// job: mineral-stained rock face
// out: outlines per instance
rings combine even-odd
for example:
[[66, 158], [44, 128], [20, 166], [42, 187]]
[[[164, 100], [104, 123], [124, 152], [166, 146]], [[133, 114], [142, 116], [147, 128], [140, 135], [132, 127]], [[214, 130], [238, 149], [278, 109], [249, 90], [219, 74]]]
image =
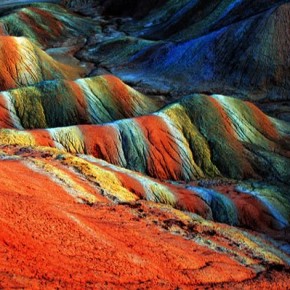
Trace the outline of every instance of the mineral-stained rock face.
[[117, 165], [142, 172], [161, 179], [186, 180], [194, 180], [198, 178], [223, 176], [237, 179], [265, 177], [289, 183], [290, 128], [289, 124], [267, 117], [256, 107], [250, 103], [219, 95], [208, 96], [204, 95], [192, 95], [170, 105], [152, 115], [131, 119], [123, 120], [100, 126], [81, 126], [32, 131], [26, 132], [10, 130], [0, 131], [1, 143], [31, 145], [53, 146], [64, 149], [70, 152], [87, 153]]
[[[266, 106], [266, 111], [289, 121], [289, 67], [290, 37], [289, 32], [290, 6], [288, 1], [230, 1], [197, 1], [187, 0], [185, 1], [169, 1], [165, 4], [152, 10], [145, 18], [125, 23], [119, 30], [125, 31], [138, 39], [138, 37], [157, 41], [148, 46], [139, 45], [139, 50], [135, 47], [137, 41], [123, 42], [123, 46], [112, 46], [115, 53], [124, 55], [124, 51], [132, 51], [132, 46], [135, 52], [121, 62], [110, 61], [106, 54], [110, 55], [114, 52], [102, 49], [107, 46], [106, 42], [99, 44], [96, 49], [87, 50], [81, 54], [89, 59], [95, 58], [99, 60], [113, 72], [123, 79], [144, 87], [158, 89], [174, 96], [181, 94], [196, 92], [210, 92], [233, 96], [254, 101], [264, 109], [263, 105], [270, 101], [276, 103], [275, 112]], [[120, 44], [124, 37], [120, 36], [118, 40]]]
[[[173, 186], [165, 190], [165, 186], [137, 174], [118, 169], [98, 160], [89, 161], [54, 150], [43, 149], [37, 150], [4, 147], [1, 151], [0, 169], [1, 193], [0, 198], [1, 248], [5, 254], [0, 256], [1, 266], [1, 287], [55, 287], [60, 285], [64, 287], [85, 287], [90, 280], [89, 287], [98, 287], [105, 284], [112, 286], [116, 283], [120, 286], [134, 288], [141, 284], [150, 287], [170, 288], [179, 285], [190, 288], [194, 285], [207, 285], [213, 283], [239, 283], [250, 288], [254, 285], [267, 285], [266, 272], [277, 287], [285, 288], [290, 279], [286, 271], [287, 257], [259, 236], [247, 233], [222, 224], [215, 224], [200, 217], [192, 216], [173, 209], [169, 206], [136, 201], [143, 186], [149, 200], [171, 200], [182, 195], [181, 189]], [[192, 191], [192, 201], [199, 198]], [[113, 260], [107, 255], [115, 255]], [[27, 175], [31, 181], [27, 184]], [[16, 169], [18, 174], [12, 175]], [[122, 202], [116, 206], [116, 201]], [[273, 269], [280, 269], [280, 273]]]
[[2, 0], [0, 4], [0, 288], [51, 289], [116, 289], [288, 289], [290, 257], [290, 124], [279, 119], [289, 120], [289, 1], [259, 0], [255, 1], [161, 0], [135, 1], [112, 0], [54, 0], [37, 3], [33, 0]]
[[[141, 52], [135, 59], [133, 63], [138, 63], [137, 67], [145, 67], [154, 73], [165, 78], [177, 78], [181, 85], [185, 83], [193, 90], [210, 90], [228, 93], [234, 92], [254, 100], [263, 98], [278, 99], [284, 100], [289, 90], [289, 84], [285, 76], [288, 72], [289, 63], [288, 57], [290, 50], [290, 37], [288, 33], [290, 5], [285, 4], [278, 7], [276, 5], [272, 8], [243, 21], [236, 22], [193, 38], [182, 42], [162, 44], [154, 48], [154, 52], [148, 57], [148, 51]], [[169, 66], [175, 66], [175, 71], [169, 70]], [[211, 86], [207, 85], [210, 80]]]
[[159, 106], [156, 102], [134, 90], [115, 77], [107, 75], [106, 76], [90, 78], [73, 81], [63, 80], [46, 81], [38, 84], [20, 88], [0, 93], [0, 102], [2, 105], [0, 108], [0, 128], [5, 128], [28, 129], [37, 128], [58, 127], [79, 124], [97, 124], [140, 115], [156, 111]]
[[[27, 37], [34, 42], [44, 47], [53, 45], [57, 42], [73, 36], [83, 36], [88, 35], [93, 32], [97, 32], [100, 28], [91, 20], [85, 19], [70, 13], [60, 6], [52, 4], [33, 4], [29, 7], [27, 7], [14, 11], [0, 19], [0, 27], [4, 27], [6, 29], [2, 33], [7, 35], [16, 36], [22, 36]], [[0, 33], [1, 35], [1, 28]]]
[[74, 67], [67, 66], [56, 61], [35, 45], [26, 38], [20, 37], [0, 36], [0, 65], [1, 69], [0, 80], [0, 90], [6, 90], [32, 84], [39, 82], [56, 78], [59, 79], [74, 79], [83, 74], [83, 69]]

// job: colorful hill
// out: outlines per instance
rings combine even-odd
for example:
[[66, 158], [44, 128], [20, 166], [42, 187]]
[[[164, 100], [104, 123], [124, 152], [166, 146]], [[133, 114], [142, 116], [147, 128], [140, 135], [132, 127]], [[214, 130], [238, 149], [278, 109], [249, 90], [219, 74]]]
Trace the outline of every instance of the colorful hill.
[[[124, 287], [134, 289], [141, 283], [146, 287], [168, 288], [180, 286], [191, 289], [195, 284], [203, 288], [213, 284], [219, 287], [269, 287], [269, 278], [277, 287], [286, 288], [289, 282], [288, 268], [289, 258], [257, 234], [252, 234], [221, 224], [212, 223], [201, 218], [175, 210], [168, 206], [138, 201], [133, 186], [128, 190], [109, 164], [95, 164], [56, 150], [40, 149], [42, 150], [3, 147], [1, 153], [0, 167], [1, 193], [0, 197], [1, 249], [5, 254], [0, 256], [1, 262], [0, 287], [48, 288], [53, 287]], [[14, 175], [16, 169], [18, 174]]]
[[192, 95], [166, 107], [154, 114], [133, 119], [122, 120], [99, 126], [89, 125], [29, 131], [0, 130], [1, 144], [11, 144], [51, 146], [67, 150], [68, 152], [90, 154], [116, 165], [148, 174], [150, 176], [161, 179], [184, 180], [193, 180], [206, 177], [215, 177], [222, 176], [236, 179], [259, 178], [275, 179], [287, 183], [289, 182], [290, 150], [289, 135], [290, 129], [289, 124], [267, 117], [256, 107], [250, 103], [219, 95], [208, 96], [204, 95]]
[[252, 289], [288, 289], [290, 282], [290, 150], [289, 61], [289, 1], [259, 0], [255, 1], [159, 0], [136, 1], [130, 0], [39, 0], [2, 0], [0, 7], [0, 289]]
[[139, 93], [123, 83], [124, 82], [113, 76], [108, 75], [104, 76], [75, 80], [77, 81], [62, 80], [46, 81], [33, 85], [0, 93], [0, 102], [2, 105], [0, 108], [0, 128], [9, 128], [24, 129], [60, 127], [79, 124], [97, 124], [114, 121], [120, 119], [138, 116], [156, 111], [160, 106], [157, 102]]
[[86, 36], [99, 31], [99, 26], [92, 20], [81, 17], [68, 11], [59, 5], [45, 3], [33, 4], [28, 7], [12, 10], [10, 14], [6, 15], [0, 19], [0, 27], [4, 27], [1, 34], [13, 36], [23, 36], [29, 39], [35, 43], [41, 45], [42, 47], [53, 46], [64, 41], [69, 37]]
[[[180, 1], [155, 1], [158, 5], [141, 19], [135, 19], [126, 22], [120, 27], [115, 29], [126, 33], [126, 37], [121, 35], [113, 41], [123, 44], [112, 46], [113, 51], [105, 49], [112, 40], [108, 40], [83, 50], [81, 56], [90, 60], [95, 59], [122, 79], [138, 87], [165, 92], [168, 99], [181, 95], [200, 92], [206, 92], [222, 94], [253, 101], [270, 113], [289, 121], [289, 66], [290, 36], [288, 32], [290, 6], [288, 1], [237, 1], [230, 0], [216, 1], [200, 1], [186, 0]], [[121, 13], [126, 10], [126, 5], [121, 9], [112, 12], [114, 5], [112, 1], [105, 1], [112, 4], [104, 13]], [[110, 57], [112, 54], [125, 56], [127, 51], [128, 57], [116, 61]], [[144, 45], [140, 40], [150, 40], [151, 44]], [[125, 41], [124, 37], [128, 38], [128, 34], [136, 40]], [[268, 101], [272, 103], [267, 106]]]
[[75, 79], [81, 76], [84, 72], [84, 68], [73, 67], [65, 65], [56, 61], [37, 46], [31, 42], [26, 38], [22, 37], [0, 36], [0, 64], [1, 68], [0, 83], [0, 90], [3, 91], [11, 89], [34, 84], [45, 80], [58, 79]]

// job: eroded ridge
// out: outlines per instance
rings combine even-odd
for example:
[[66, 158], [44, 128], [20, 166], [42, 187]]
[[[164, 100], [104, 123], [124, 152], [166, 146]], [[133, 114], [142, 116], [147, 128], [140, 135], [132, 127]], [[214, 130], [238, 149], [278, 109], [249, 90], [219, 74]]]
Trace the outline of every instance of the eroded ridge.
[[[232, 284], [251, 287], [259, 285], [268, 285], [267, 276], [279, 287], [284, 287], [290, 281], [287, 273], [289, 258], [258, 234], [245, 232], [233, 227], [204, 220], [201, 216], [195, 215], [175, 210], [171, 206], [141, 201], [138, 195], [142, 187], [146, 192], [148, 200], [152, 200], [153, 194], [160, 199], [167, 194], [164, 190], [165, 185], [124, 169], [118, 168], [97, 159], [86, 160], [54, 149], [42, 148], [36, 149], [5, 146], [1, 148], [0, 167], [1, 193], [0, 198], [1, 248], [6, 254], [1, 256], [1, 287], [55, 287], [88, 286], [98, 287], [104, 284], [111, 286], [117, 285], [135, 289], [141, 282], [145, 286], [166, 288], [181, 285], [185, 287], [213, 285], [232, 287]], [[167, 191], [176, 196], [183, 191], [180, 186], [168, 185]], [[108, 259], [108, 255], [115, 255], [114, 259]]]
[[99, 124], [132, 117], [148, 114], [157, 110], [161, 105], [156, 101], [140, 93], [126, 85], [119, 79], [111, 75], [80, 79], [75, 81], [63, 80], [44, 81], [38, 84], [3, 92], [0, 92], [0, 128], [9, 128], [24, 129], [60, 127], [79, 124]]
[[73, 153], [87, 153], [119, 166], [142, 172], [159, 179], [186, 180], [193, 180], [208, 177], [225, 177], [237, 179], [254, 178], [263, 178], [289, 183], [289, 124], [268, 117], [252, 104], [220, 95], [192, 95], [172, 104], [153, 114], [114, 122], [99, 126], [95, 125], [84, 125], [50, 129], [26, 131], [0, 130], [1, 144], [11, 144], [51, 146], [66, 150]]

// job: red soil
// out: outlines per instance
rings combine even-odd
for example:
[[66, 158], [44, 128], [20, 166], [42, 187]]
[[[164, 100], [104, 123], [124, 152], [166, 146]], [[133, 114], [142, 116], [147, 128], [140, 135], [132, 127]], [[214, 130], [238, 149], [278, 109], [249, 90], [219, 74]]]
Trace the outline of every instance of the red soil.
[[231, 121], [229, 117], [220, 103], [215, 98], [211, 97], [208, 98], [212, 105], [218, 112], [218, 116], [220, 117], [220, 121], [222, 122], [222, 126], [220, 127], [224, 128], [224, 135], [231, 146], [237, 149], [237, 153], [240, 154], [243, 150], [242, 146], [235, 137], [236, 137], [236, 133], [233, 128], [231, 124]]
[[257, 127], [260, 128], [264, 135], [271, 140], [276, 141], [278, 141], [280, 137], [278, 132], [274, 125], [266, 114], [265, 114], [257, 107], [252, 103], [250, 102], [245, 102], [252, 112], [251, 117], [252, 115], [252, 117], [256, 123]]
[[44, 129], [38, 129], [36, 130], [30, 130], [29, 132], [33, 137], [35, 141], [35, 143], [39, 146], [55, 147], [54, 142], [50, 135], [49, 131], [48, 131]]
[[28, 14], [24, 12], [19, 12], [18, 14], [21, 21], [22, 21], [31, 28], [31, 29], [37, 36], [38, 40], [42, 41], [40, 42], [42, 43], [46, 43], [49, 38], [51, 37], [49, 33], [42, 28], [33, 17]]
[[123, 111], [124, 115], [129, 117], [132, 116], [132, 112], [134, 111], [134, 108], [132, 108], [132, 104], [131, 97], [125, 84], [118, 78], [112, 75], [104, 75], [103, 78], [105, 79], [108, 84], [108, 86], [113, 97], [112, 98], [115, 103], [117, 107], [123, 108]]
[[254, 196], [242, 192], [238, 192], [235, 188], [236, 184], [233, 185], [226, 185], [216, 186], [212, 189], [216, 190], [229, 198], [234, 204], [236, 208], [239, 222], [241, 226], [250, 229], [266, 234], [274, 238], [284, 240], [290, 242], [290, 231], [281, 231], [276, 219], [266, 206], [263, 203], [263, 202]]
[[[150, 180], [157, 184], [162, 185], [173, 193], [177, 200], [176, 208], [189, 211], [198, 214], [203, 217], [207, 219], [210, 209], [203, 200], [191, 191], [179, 186], [172, 185], [169, 183], [162, 182], [158, 180], [146, 176], [146, 179]], [[147, 199], [146, 190], [143, 185], [138, 179], [123, 172], [118, 171], [98, 164], [99, 168], [104, 168], [104, 170], [108, 170], [114, 173], [117, 178], [121, 181], [122, 186], [137, 195], [141, 199]], [[137, 176], [143, 177], [141, 176], [143, 175], [137, 172], [134, 172]]]
[[196, 195], [191, 191], [181, 187], [175, 186], [168, 184], [168, 188], [174, 193], [177, 198], [178, 202], [177, 204], [177, 208], [195, 213], [203, 217], [204, 218], [209, 218], [209, 215], [210, 209], [206, 203], [197, 195]]
[[[201, 224], [195, 226], [194, 231], [181, 227], [177, 232], [170, 226], [164, 227], [165, 221], [176, 221], [178, 226], [179, 218], [172, 211], [164, 209], [155, 204], [140, 201], [132, 204], [115, 204], [101, 195], [98, 188], [58, 160], [43, 151], [22, 150], [13, 146], [2, 148], [7, 154], [20, 156], [21, 160], [4, 159], [0, 161], [0, 288], [10, 288], [49, 289], [57, 287], [75, 289], [93, 288], [102, 289], [107, 288], [128, 289], [174, 289], [178, 287], [185, 289], [195, 289], [208, 287], [234, 289], [238, 286], [250, 289], [257, 289], [261, 286], [274, 289], [284, 289], [290, 282], [286, 267], [279, 272], [269, 269], [259, 275], [250, 267], [240, 264], [224, 251], [214, 251], [210, 247], [199, 245], [191, 239], [185, 239], [178, 231], [185, 231], [184, 236], [206, 235], [208, 229]], [[89, 193], [97, 197], [98, 203], [92, 206], [79, 203], [69, 194], [69, 185], [62, 185], [54, 175], [46, 173], [43, 169], [32, 169], [26, 165], [30, 158], [51, 165], [65, 173], [69, 178]], [[218, 234], [211, 235], [205, 238], [229, 249], [238, 249], [229, 239], [224, 239]], [[142, 189], [123, 174], [117, 174], [128, 188], [134, 188], [141, 193]], [[240, 257], [251, 257], [254, 263], [260, 263], [258, 259], [253, 258], [250, 253], [239, 250]], [[180, 200], [187, 192], [180, 191]]]
[[14, 128], [14, 125], [12, 120], [8, 109], [7, 108], [7, 104], [1, 93], [0, 96], [0, 128]]
[[71, 81], [69, 82], [67, 82], [66, 85], [69, 86], [70, 89], [73, 97], [73, 102], [75, 102], [76, 103], [77, 111], [81, 117], [81, 121], [82, 120], [86, 123], [90, 123], [87, 116], [87, 105], [84, 94], [81, 87], [76, 83]]
[[[121, 144], [118, 144], [118, 139], [119, 141], [117, 130], [113, 127], [107, 125], [105, 126], [94, 126], [84, 125], [79, 127], [84, 137], [84, 139], [88, 153], [98, 158], [103, 159], [113, 164], [120, 164], [119, 155], [118, 151], [121, 147]], [[120, 145], [120, 148], [117, 146]]]
[[182, 161], [180, 155], [179, 149], [176, 143], [174, 138], [170, 132], [168, 127], [164, 120], [160, 117], [151, 115], [152, 116], [147, 116], [136, 118], [136, 121], [140, 127], [144, 135], [145, 139], [147, 143], [148, 149], [147, 163], [148, 171], [152, 176], [156, 176], [161, 179], [168, 179], [169, 175], [173, 179], [177, 180], [181, 179], [181, 167]]
[[133, 177], [132, 177], [127, 174], [121, 172], [113, 171], [114, 173], [121, 182], [122, 186], [129, 190], [131, 192], [132, 192], [141, 198], [146, 199], [146, 192], [143, 185], [138, 180]]
[[7, 36], [1, 36], [0, 43], [0, 65], [1, 69], [0, 84], [0, 90], [5, 90], [13, 88], [17, 87], [16, 86], [16, 82], [14, 81], [18, 78], [17, 75], [17, 62], [21, 60], [21, 56], [19, 54], [18, 47], [18, 43], [16, 42], [16, 38], [11, 37]]
[[218, 115], [220, 119], [219, 121], [221, 122], [224, 133], [223, 137], [225, 138], [225, 142], [227, 142], [229, 147], [233, 148], [236, 154], [236, 162], [240, 162], [240, 165], [245, 178], [248, 176], [255, 176], [255, 172], [254, 174], [252, 167], [249, 163], [246, 158], [243, 157], [243, 152], [244, 150], [242, 144], [238, 141], [236, 133], [232, 125], [232, 123], [229, 117], [222, 106], [215, 98], [209, 96], [209, 100], [213, 106], [217, 111], [219, 113]]
[[[46, 35], [49, 37], [57, 38], [61, 36], [64, 29], [64, 25], [58, 19], [54, 17], [54, 15], [48, 12], [43, 10], [36, 7], [30, 7], [26, 9], [28, 9], [35, 13], [36, 14], [40, 15], [42, 19], [42, 22], [46, 24], [50, 30], [47, 32], [43, 30], [44, 35], [43, 33], [42, 35], [40, 30], [40, 32], [36, 31], [38, 36], [39, 35], [42, 39]], [[38, 26], [39, 28], [39, 25], [32, 23], [32, 28], [36, 30]], [[43, 40], [45, 41], [45, 37]]]
[[198, 245], [193, 242], [160, 230], [145, 219], [137, 219], [129, 207], [112, 205], [108, 202], [92, 207], [75, 202], [62, 187], [46, 176], [29, 169], [22, 163], [18, 161], [0, 161], [0, 180], [1, 184], [0, 195], [0, 247], [1, 251], [0, 260], [0, 288], [19, 287], [39, 288], [60, 286], [77, 288], [90, 287], [110, 287], [114, 286], [132, 288], [140, 287], [171, 288], [180, 285], [188, 286], [202, 283], [239, 281], [255, 277], [253, 271], [242, 266], [224, 254], [218, 253]]

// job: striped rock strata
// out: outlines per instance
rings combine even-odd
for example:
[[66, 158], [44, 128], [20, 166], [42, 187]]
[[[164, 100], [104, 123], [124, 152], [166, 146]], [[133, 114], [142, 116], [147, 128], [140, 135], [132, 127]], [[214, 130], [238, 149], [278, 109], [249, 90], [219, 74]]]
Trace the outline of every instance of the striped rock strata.
[[[272, 109], [271, 114], [288, 119], [284, 109], [287, 105], [288, 75], [287, 67], [289, 46], [287, 28], [289, 9], [287, 1], [234, 1], [150, 0], [146, 1], [102, 0], [70, 0], [62, 2], [91, 16], [94, 20], [73, 14], [57, 5], [35, 4], [22, 0], [18, 9], [0, 5], [0, 185], [0, 288], [50, 289], [54, 288], [85, 289], [95, 288], [208, 289], [287, 289], [289, 284], [290, 200], [289, 196], [290, 160], [290, 125], [267, 116], [251, 103], [215, 94], [197, 94], [181, 98], [187, 91], [223, 93], [258, 101], [265, 111]], [[50, 57], [41, 48], [62, 62], [86, 67], [84, 60], [95, 62], [96, 68], [90, 75], [115, 71], [135, 85], [167, 100], [178, 97], [179, 101], [160, 109], [162, 105], [139, 93], [111, 75], [80, 79], [83, 69], [64, 65]], [[99, 11], [109, 14], [134, 16], [133, 20], [100, 17]], [[93, 10], [99, 3], [103, 9]], [[4, 0], [8, 4], [16, 1]]]
[[[123, 80], [140, 87], [166, 93], [168, 99], [191, 93], [203, 92], [218, 93], [256, 102], [261, 108], [275, 116], [290, 121], [289, 98], [290, 83], [289, 66], [290, 36], [289, 32], [290, 6], [287, 0], [274, 1], [270, 0], [252, 1], [241, 0], [201, 1], [190, 0], [178, 1], [153, 1], [157, 5], [146, 16], [146, 9], [140, 10], [141, 14], [146, 17], [125, 22], [118, 30], [127, 34], [115, 38], [111, 50], [106, 49], [113, 40], [109, 39], [84, 49], [80, 56], [100, 63]], [[109, 1], [104, 1], [112, 8], [103, 12], [121, 15], [127, 11], [127, 5], [121, 5], [124, 1]], [[113, 54], [122, 56], [119, 61], [111, 58]], [[152, 5], [146, 1], [139, 5]], [[130, 6], [137, 7], [134, 2], [130, 2]], [[114, 9], [119, 4], [120, 9]]]
[[120, 80], [113, 76], [108, 75], [104, 76], [83, 79], [79, 79], [75, 81], [63, 80], [45, 81], [38, 84], [11, 90], [10, 91], [0, 92], [0, 128], [32, 129], [33, 128], [49, 128], [66, 126], [80, 124], [98, 124], [126, 118], [148, 114], [157, 110], [160, 106], [153, 100], [145, 96], [126, 85]]
[[37, 4], [32, 4], [27, 7], [11, 11], [11, 13], [0, 18], [0, 35], [21, 36], [28, 38], [33, 42], [43, 47], [49, 47], [54, 46], [70, 37], [85, 36], [98, 32], [100, 29], [98, 25], [95, 21], [79, 16], [70, 12], [59, 5], [41, 3]]
[[45, 80], [58, 79], [75, 79], [79, 77], [84, 73], [84, 69], [68, 66], [56, 61], [37, 46], [31, 42], [26, 38], [22, 37], [0, 36], [0, 65], [1, 69], [0, 80], [0, 90], [2, 91], [23, 86], [31, 85]]
[[185, 180], [193, 180], [206, 177], [227, 177], [236, 179], [255, 178], [264, 178], [289, 183], [290, 174], [288, 169], [290, 165], [289, 152], [290, 148], [289, 137], [290, 128], [288, 123], [267, 117], [256, 107], [250, 103], [219, 95], [192, 95], [172, 104], [153, 114], [136, 118], [128, 119], [101, 125], [87, 125], [28, 131], [19, 131], [4, 129], [0, 130], [1, 144], [10, 144], [51, 146], [67, 150], [68, 152], [90, 154], [116, 165], [141, 172], [160, 179]]
[[[269, 286], [269, 276], [278, 288], [285, 288], [289, 281], [288, 270], [289, 258], [261, 236], [232, 227], [207, 221], [199, 216], [175, 210], [171, 206], [141, 201], [140, 197], [155, 201], [164, 199], [166, 195], [178, 196], [182, 194], [181, 186], [166, 185], [95, 159], [87, 160], [60, 151], [44, 148], [40, 149], [22, 148], [5, 146], [1, 148], [0, 159], [0, 194], [0, 218], [1, 230], [0, 241], [1, 249], [5, 254], [0, 256], [0, 285], [5, 288], [14, 287], [46, 288], [51, 287], [96, 287], [117, 285], [132, 289], [141, 284], [147, 287], [168, 288], [180, 286], [190, 289], [194, 286], [240, 287], [252, 289]], [[138, 196], [142, 187], [148, 196]], [[192, 198], [196, 198], [192, 190]], [[109, 258], [114, 254], [114, 259]], [[13, 174], [17, 170], [17, 176]]]

